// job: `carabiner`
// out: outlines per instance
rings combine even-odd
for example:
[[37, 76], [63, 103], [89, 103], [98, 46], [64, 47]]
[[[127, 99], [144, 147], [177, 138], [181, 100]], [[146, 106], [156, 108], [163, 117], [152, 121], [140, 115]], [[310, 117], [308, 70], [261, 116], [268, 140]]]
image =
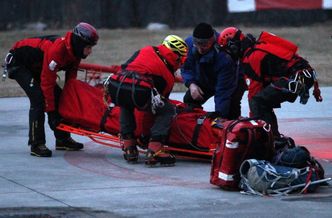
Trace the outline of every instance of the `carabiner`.
[[[299, 82], [295, 80], [291, 80], [290, 82], [289, 80], [288, 86], [288, 90], [292, 93], [294, 94], [297, 93], [298, 89], [298, 86]], [[295, 84], [293, 89], [292, 87], [293, 82], [294, 83]]]
[[305, 69], [301, 72], [303, 73], [305, 77], [310, 78], [312, 77], [308, 69]]

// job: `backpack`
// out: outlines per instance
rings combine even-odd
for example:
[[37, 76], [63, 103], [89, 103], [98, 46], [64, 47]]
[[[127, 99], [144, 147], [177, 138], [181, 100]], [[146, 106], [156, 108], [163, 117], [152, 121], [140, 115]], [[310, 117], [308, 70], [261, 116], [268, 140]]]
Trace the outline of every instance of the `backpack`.
[[276, 151], [276, 155], [274, 157], [272, 161], [273, 164], [283, 166], [297, 168], [302, 168], [309, 167], [314, 169], [318, 179], [323, 179], [325, 173], [323, 168], [321, 164], [313, 157], [311, 155], [308, 149], [303, 146], [297, 146], [289, 147], [285, 147], [280, 149]]
[[221, 140], [216, 149], [212, 158], [212, 163], [210, 175], [210, 183], [227, 190], [238, 190], [239, 188], [240, 176], [239, 171], [241, 164], [245, 159], [252, 158], [271, 160], [274, 153], [273, 138], [270, 125], [261, 120], [257, 120], [250, 118], [243, 118], [241, 119], [228, 121], [224, 122], [220, 128], [219, 135], [220, 133]]
[[298, 48], [295, 44], [289, 41], [271, 33], [263, 31], [260, 35], [256, 42], [254, 49], [258, 50], [262, 50], [266, 52], [274, 55], [280, 58], [285, 60], [290, 61], [296, 53]]
[[241, 177], [240, 188], [246, 193], [254, 194], [262, 196], [267, 195], [284, 195], [292, 192], [299, 191], [300, 193], [311, 192], [315, 191], [319, 186], [320, 184], [325, 183], [331, 180], [331, 178], [321, 179], [317, 176], [314, 168], [309, 167], [301, 168], [302, 169], [297, 168], [282, 166], [275, 165], [265, 160], [248, 159], [241, 164], [240, 171]]

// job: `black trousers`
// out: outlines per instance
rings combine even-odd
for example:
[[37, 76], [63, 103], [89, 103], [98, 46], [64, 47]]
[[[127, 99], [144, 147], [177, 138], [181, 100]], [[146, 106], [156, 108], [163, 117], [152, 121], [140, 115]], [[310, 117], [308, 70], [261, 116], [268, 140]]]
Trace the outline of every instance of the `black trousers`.
[[263, 120], [271, 125], [271, 128], [275, 138], [280, 137], [280, 133], [278, 129], [278, 125], [277, 118], [272, 108], [280, 108], [282, 103], [287, 101], [293, 103], [299, 95], [288, 91], [288, 85], [289, 81], [283, 77], [277, 81], [273, 82], [273, 84], [270, 84], [257, 94], [253, 96], [251, 100], [249, 100], [249, 106], [253, 117]]
[[[28, 145], [46, 144], [45, 133], [44, 124], [45, 120], [44, 105], [44, 98], [41, 87], [39, 82], [34, 79], [30, 71], [24, 67], [17, 67], [11, 74], [11, 78], [17, 81], [20, 86], [25, 92], [30, 101], [29, 120], [29, 138]], [[69, 133], [58, 130], [54, 130], [54, 134], [57, 139], [64, 139], [70, 137]], [[62, 89], [57, 85], [54, 90], [56, 102], [56, 106], [57, 108]]]
[[[155, 114], [150, 115], [155, 117], [153, 125], [150, 131], [150, 136], [151, 140], [156, 141], [164, 142], [167, 138], [170, 127], [172, 120], [175, 115], [175, 106], [166, 100], [164, 101], [165, 105], [162, 107], [157, 109]], [[134, 113], [134, 107], [128, 107], [120, 106], [121, 109], [120, 114], [120, 121], [121, 133], [123, 137], [134, 137], [134, 132], [136, 128], [136, 123]]]

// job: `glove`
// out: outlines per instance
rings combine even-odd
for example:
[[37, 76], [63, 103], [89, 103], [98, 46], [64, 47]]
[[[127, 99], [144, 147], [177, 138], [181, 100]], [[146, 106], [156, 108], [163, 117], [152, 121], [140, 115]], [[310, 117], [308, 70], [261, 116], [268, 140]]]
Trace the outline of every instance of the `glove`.
[[316, 102], [322, 102], [323, 100], [322, 95], [321, 97], [321, 92], [319, 88], [318, 82], [316, 80], [314, 83], [314, 87], [313, 94], [316, 100]]
[[189, 87], [190, 93], [193, 99], [196, 100], [203, 100], [203, 97], [204, 93], [199, 86], [194, 83], [191, 83]]
[[313, 94], [316, 100], [316, 102], [322, 102], [323, 99], [322, 98], [320, 89], [314, 89], [313, 92]]
[[50, 111], [52, 112], [48, 112], [48, 121], [50, 128], [54, 131], [59, 124], [61, 123], [62, 119], [58, 112], [56, 111]]
[[206, 114], [206, 118], [215, 119], [219, 117], [222, 117], [220, 112], [216, 111], [217, 112], [209, 112]]

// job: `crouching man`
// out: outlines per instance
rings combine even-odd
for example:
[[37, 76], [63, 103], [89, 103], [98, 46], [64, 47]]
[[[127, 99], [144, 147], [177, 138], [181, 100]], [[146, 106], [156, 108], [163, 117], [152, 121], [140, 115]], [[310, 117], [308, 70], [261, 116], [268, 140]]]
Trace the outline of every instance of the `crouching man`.
[[135, 163], [138, 159], [138, 152], [134, 135], [136, 127], [134, 109], [145, 111], [154, 117], [154, 122], [150, 132], [151, 136], [145, 161], [145, 165], [154, 165], [158, 164], [165, 165], [174, 165], [175, 161], [175, 157], [164, 149], [164, 144], [175, 112], [175, 108], [168, 100], [169, 95], [174, 85], [175, 79], [174, 73], [181, 67], [187, 54], [187, 46], [183, 39], [175, 35], [168, 35], [160, 45], [156, 46], [147, 46], [134, 53], [130, 59], [121, 66], [121, 72], [109, 78], [106, 84], [113, 103], [121, 107], [120, 118], [120, 128], [125, 161], [131, 163]]

